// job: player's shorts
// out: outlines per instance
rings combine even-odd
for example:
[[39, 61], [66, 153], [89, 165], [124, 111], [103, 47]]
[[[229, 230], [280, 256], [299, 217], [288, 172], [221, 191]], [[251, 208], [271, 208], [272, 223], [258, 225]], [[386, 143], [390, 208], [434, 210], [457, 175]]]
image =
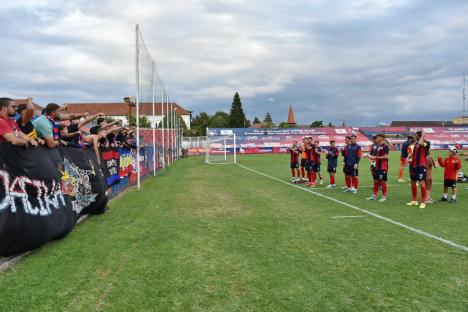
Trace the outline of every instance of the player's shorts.
[[359, 170], [354, 168], [354, 165], [345, 165], [344, 170], [345, 174], [349, 176], [357, 176], [359, 175], [358, 171]]
[[301, 159], [301, 167], [306, 167], [306, 159]]
[[330, 173], [336, 173], [336, 166], [328, 166], [327, 168], [327, 172]]
[[306, 171], [310, 172], [313, 171], [314, 167], [314, 163], [312, 162], [306, 162], [306, 166], [305, 167]]
[[375, 169], [374, 172], [373, 176], [375, 181], [386, 182], [388, 178], [387, 170], [383, 170]]
[[410, 177], [411, 181], [417, 182], [426, 180], [426, 168], [421, 166], [416, 166], [418, 167], [410, 167]]
[[314, 167], [314, 171], [318, 173], [321, 172], [321, 164], [315, 164]]
[[450, 180], [446, 179], [444, 181], [444, 187], [449, 187], [451, 188], [456, 187], [456, 182], [458, 181], [454, 180]]
[[400, 157], [400, 165], [402, 166], [406, 164], [406, 158], [404, 157]]
[[299, 167], [299, 162], [292, 162], [291, 165], [291, 169], [298, 169]]

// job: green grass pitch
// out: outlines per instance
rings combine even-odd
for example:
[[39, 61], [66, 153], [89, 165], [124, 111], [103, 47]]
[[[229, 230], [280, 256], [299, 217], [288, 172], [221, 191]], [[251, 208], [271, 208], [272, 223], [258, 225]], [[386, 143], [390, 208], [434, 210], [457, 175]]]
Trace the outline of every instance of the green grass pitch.
[[[132, 190], [112, 201], [107, 214], [85, 220], [67, 237], [33, 252], [10, 269], [0, 274], [0, 311], [358, 311], [381, 310], [418, 311], [468, 311], [468, 252], [354, 209], [340, 202], [360, 208], [463, 246], [468, 246], [468, 190], [460, 183], [458, 204], [437, 203], [424, 209], [404, 206], [410, 199], [409, 184], [397, 184], [398, 154], [392, 154], [388, 202], [382, 203], [365, 201], [371, 191], [372, 181], [365, 161], [361, 166], [360, 190], [358, 194], [345, 194], [338, 190], [326, 190], [319, 186], [315, 191], [327, 197], [322, 197], [235, 165], [205, 165], [203, 157], [195, 157], [181, 160], [155, 178], [145, 179], [141, 190]], [[239, 164], [286, 182], [290, 179], [288, 155], [241, 155]], [[433, 199], [441, 198], [443, 170], [439, 168], [434, 171]], [[342, 173], [337, 173], [338, 186], [343, 185]]]

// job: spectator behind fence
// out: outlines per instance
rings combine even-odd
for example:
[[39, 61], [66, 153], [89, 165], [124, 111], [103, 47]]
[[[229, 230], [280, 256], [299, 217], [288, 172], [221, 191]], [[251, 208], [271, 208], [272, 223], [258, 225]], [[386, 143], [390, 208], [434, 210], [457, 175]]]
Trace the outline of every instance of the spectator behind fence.
[[36, 146], [38, 145], [37, 142], [32, 139], [26, 135], [19, 129], [18, 125], [14, 119], [13, 119], [16, 115], [16, 111], [17, 105], [12, 99], [8, 98], [0, 98], [0, 142], [9, 142], [14, 145], [28, 147], [29, 145]]
[[97, 123], [98, 125], [93, 127], [90, 129], [90, 133], [96, 135], [101, 130], [106, 130], [119, 122], [119, 120], [116, 120], [108, 123], [106, 119], [107, 118], [101, 117], [97, 119]]
[[59, 105], [54, 103], [49, 103], [45, 108], [42, 116], [33, 121], [33, 124], [39, 137], [45, 140], [46, 145], [50, 148], [57, 147], [60, 143], [60, 124], [56, 121], [65, 120], [71, 120], [87, 116], [87, 113], [77, 114], [73, 114], [61, 113], [59, 110], [61, 109]]
[[39, 144], [43, 145], [45, 143], [43, 139], [38, 138], [37, 133], [33, 124], [32, 121], [35, 115], [35, 110], [32, 98], [28, 98], [25, 104], [18, 105], [17, 109], [17, 113], [19, 116], [16, 121], [20, 130], [29, 137], [33, 140], [36, 140]]

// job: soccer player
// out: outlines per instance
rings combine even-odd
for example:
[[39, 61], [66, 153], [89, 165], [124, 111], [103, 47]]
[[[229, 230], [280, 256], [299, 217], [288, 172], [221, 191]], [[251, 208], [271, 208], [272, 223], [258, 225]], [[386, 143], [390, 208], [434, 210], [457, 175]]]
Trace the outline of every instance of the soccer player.
[[[457, 189], [456, 185], [458, 174], [458, 172], [461, 168], [461, 160], [456, 155], [458, 151], [455, 147], [449, 147], [449, 156], [443, 160], [439, 155], [438, 162], [441, 167], [444, 167], [444, 193], [441, 201], [446, 202], [452, 203], [456, 203]], [[452, 194], [451, 201], [448, 200], [448, 190], [449, 186], [452, 190]]]
[[335, 188], [336, 187], [335, 178], [338, 157], [339, 155], [339, 151], [334, 140], [330, 140], [330, 145], [326, 154], [326, 158], [328, 159], [327, 173], [328, 171], [330, 178], [330, 182], [328, 186], [327, 185], [327, 189]]
[[315, 148], [315, 158], [314, 171], [319, 178], [320, 182], [320, 185], [324, 184], [323, 183], [323, 177], [321, 173], [321, 159], [322, 149], [320, 146], [320, 142], [319, 140], [315, 140], [314, 142]]
[[305, 171], [307, 154], [306, 152], [306, 148], [305, 147], [308, 141], [308, 138], [304, 136], [303, 141], [300, 147], [301, 157], [301, 165], [300, 163], [301, 169], [301, 182], [308, 182], [308, 180], [306, 177]]
[[370, 160], [374, 162], [373, 168], [372, 169], [374, 181], [373, 193], [372, 196], [367, 199], [372, 200], [376, 200], [378, 192], [381, 187], [382, 191], [382, 196], [379, 200], [379, 202], [384, 202], [387, 198], [387, 177], [388, 171], [389, 151], [390, 153], [389, 146], [385, 143], [385, 134], [377, 134], [374, 138], [374, 143], [373, 147], [369, 156]]
[[[297, 145], [297, 141], [294, 141], [292, 147], [288, 148], [288, 151], [290, 155], [290, 165], [292, 176], [291, 182], [296, 183], [300, 180], [299, 175], [300, 177], [299, 164], [299, 150]], [[296, 176], [296, 172], [297, 174], [297, 179]]]
[[406, 204], [409, 206], [418, 206], [417, 195], [418, 195], [417, 184], [419, 181], [421, 192], [421, 203], [419, 208], [423, 209], [426, 208], [427, 191], [426, 184], [426, 173], [427, 165], [426, 160], [429, 153], [430, 147], [430, 143], [424, 139], [424, 135], [421, 130], [416, 133], [416, 142], [412, 152], [408, 154], [408, 159], [404, 162], [410, 164], [410, 175], [411, 181], [412, 201]]
[[406, 141], [402, 144], [401, 151], [400, 163], [399, 174], [399, 178], [398, 182], [403, 183], [406, 181], [403, 178], [403, 176], [404, 168], [406, 164], [406, 159], [408, 158], [408, 154], [413, 151], [412, 150], [415, 140], [414, 136], [411, 135], [407, 137], [407, 141]]
[[346, 136], [345, 139], [345, 145], [342, 149], [341, 147], [341, 153], [343, 157], [343, 171], [345, 178], [345, 186], [343, 187], [342, 188], [343, 191], [348, 191], [350, 188], [351, 190], [351, 178], [352, 177], [348, 176], [346, 169], [347, 154], [346, 152], [348, 147], [351, 143], [351, 138], [350, 136]]
[[361, 147], [357, 144], [355, 135], [350, 136], [350, 143], [346, 149], [346, 156], [345, 167], [346, 173], [351, 181], [351, 188], [345, 189], [344, 192], [351, 192], [357, 194], [359, 182], [358, 178], [359, 172], [358, 174], [359, 163], [362, 155], [361, 151]]
[[316, 145], [312, 144], [313, 140], [310, 136], [308, 142], [306, 146], [306, 169], [310, 187], [315, 187], [316, 185], [316, 172], [314, 171], [316, 151], [315, 153], [315, 146]]

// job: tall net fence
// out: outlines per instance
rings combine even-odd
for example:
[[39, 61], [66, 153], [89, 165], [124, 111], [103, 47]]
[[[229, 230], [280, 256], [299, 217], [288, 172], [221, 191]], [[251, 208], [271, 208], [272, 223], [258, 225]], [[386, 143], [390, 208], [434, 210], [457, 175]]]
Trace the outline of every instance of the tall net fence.
[[[138, 188], [140, 185], [140, 180], [143, 175], [151, 173], [155, 174], [158, 169], [166, 167], [178, 159], [181, 142], [180, 137], [181, 136], [180, 125], [177, 121], [176, 114], [176, 107], [172, 104], [164, 83], [159, 73], [155, 62], [146, 44], [139, 26], [137, 24], [136, 29], [136, 54], [135, 58], [136, 80], [136, 94], [135, 98], [136, 116], [132, 117], [137, 125], [137, 142], [138, 150], [137, 154]], [[140, 129], [140, 124], [144, 122], [140, 107], [143, 103], [147, 104], [152, 103], [152, 113], [148, 121], [151, 125], [150, 129]], [[148, 160], [153, 170], [145, 170], [144, 165], [148, 165]], [[156, 109], [156, 102], [159, 102], [158, 109]]]

